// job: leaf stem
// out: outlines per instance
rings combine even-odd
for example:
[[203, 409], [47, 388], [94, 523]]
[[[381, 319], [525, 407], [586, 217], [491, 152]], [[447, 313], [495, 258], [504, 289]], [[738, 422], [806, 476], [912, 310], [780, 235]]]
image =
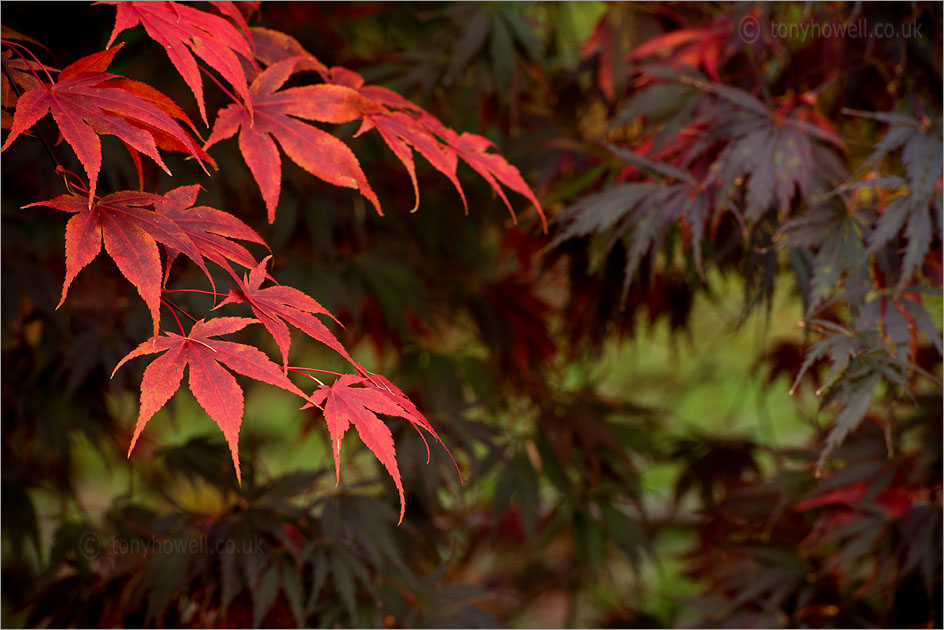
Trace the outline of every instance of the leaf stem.
[[186, 336], [186, 332], [185, 332], [179, 319], [174, 309], [174, 307], [169, 301], [164, 299], [165, 298], [160, 298], [160, 301], [164, 304], [170, 309], [173, 316], [183, 336]]
[[[89, 194], [89, 190], [81, 176], [74, 172], [61, 166], [57, 166], [57, 170], [63, 177], [66, 182], [67, 187], [76, 187], [80, 192], [84, 192], [86, 196]], [[75, 178], [76, 182], [70, 184], [65, 178], [66, 174]], [[100, 198], [96, 194], [96, 199]]]
[[[320, 380], [310, 375], [303, 372], [302, 370], [309, 370], [314, 368], [298, 368], [290, 366], [287, 369], [313, 381], [317, 383], [323, 387], [327, 386]], [[323, 371], [321, 370], [315, 370], [318, 371]]]
[[345, 375], [344, 374], [328, 370], [313, 368], [304, 367], [288, 366], [287, 369], [299, 372], [304, 371], [313, 371], [321, 373], [328, 374], [340, 377]]
[[[65, 171], [53, 152], [51, 147], [39, 129], [35, 129], [36, 135], [41, 142], [48, 156], [55, 166], [58, 172], [60, 170]], [[4, 59], [0, 58], [0, 62], [3, 71], [7, 76], [11, 87], [19, 100], [22, 94], [19, 87], [14, 78]], [[68, 181], [64, 181], [67, 188], [71, 194], [71, 189]]]
[[168, 299], [162, 297], [161, 300], [170, 307], [177, 310], [188, 318], [195, 323], [198, 321], [197, 319], [188, 313], [183, 309]]
[[217, 293], [218, 292], [200, 290], [190, 289], [163, 289], [162, 291], [165, 293], [174, 293], [183, 292], [203, 294], [217, 296], [226, 297], [227, 294]]
[[222, 85], [218, 79], [211, 73], [201, 66], [198, 65], [200, 71], [208, 77], [228, 96], [237, 104], [242, 104], [242, 101], [235, 96], [232, 92]]
[[48, 80], [50, 85], [55, 83], [45, 65], [39, 61], [35, 54], [30, 51], [28, 47], [18, 44], [9, 40], [0, 40], [0, 43], [7, 45], [17, 52], [23, 60], [27, 62], [27, 67], [36, 79], [42, 83], [38, 76], [20, 51], [20, 49], [25, 50], [42, 69]]

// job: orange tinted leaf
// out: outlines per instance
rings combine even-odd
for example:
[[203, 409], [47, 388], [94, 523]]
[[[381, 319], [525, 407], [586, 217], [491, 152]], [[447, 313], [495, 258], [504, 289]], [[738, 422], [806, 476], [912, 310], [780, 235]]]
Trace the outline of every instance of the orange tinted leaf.
[[66, 195], [27, 206], [45, 206], [76, 214], [68, 222], [66, 230], [66, 274], [59, 306], [64, 302], [71, 282], [81, 270], [99, 254], [103, 240], [107, 252], [115, 262], [121, 272], [136, 288], [151, 312], [155, 334], [159, 327], [159, 313], [162, 272], [156, 241], [183, 253], [196, 263], [212, 281], [200, 251], [188, 235], [174, 221], [148, 208], [162, 199], [156, 194], [124, 191], [105, 196], [90, 207], [84, 197]]
[[372, 105], [352, 90], [338, 86], [321, 85], [292, 88], [276, 92], [296, 69], [298, 58], [291, 58], [277, 63], [260, 73], [251, 86], [252, 112], [238, 103], [221, 110], [205, 148], [240, 131], [239, 144], [241, 152], [259, 186], [267, 207], [269, 222], [274, 221], [281, 185], [281, 163], [275, 140], [294, 162], [310, 173], [334, 185], [358, 189], [381, 214], [379, 201], [367, 181], [353, 152], [342, 142], [330, 134], [301, 122], [297, 118], [335, 123], [353, 120], [360, 116], [359, 108]]
[[179, 388], [185, 367], [189, 367], [189, 388], [198, 402], [223, 432], [229, 446], [238, 479], [241, 480], [238, 452], [238, 439], [244, 407], [242, 390], [227, 368], [245, 376], [279, 387], [307, 399], [304, 393], [288, 380], [279, 367], [255, 347], [210, 338], [235, 332], [250, 324], [257, 323], [255, 319], [231, 317], [197, 321], [186, 336], [171, 333], [148, 340], [126, 355], [115, 368], [115, 372], [127, 361], [142, 355], [168, 351], [152, 362], [145, 371], [141, 386], [139, 415], [128, 451], [129, 456], [147, 422], [173, 395]]
[[325, 315], [338, 321], [332, 314], [315, 300], [298, 289], [281, 285], [259, 289], [266, 276], [265, 269], [270, 257], [267, 257], [242, 281], [236, 280], [238, 285], [220, 305], [248, 302], [254, 313], [275, 339], [282, 355], [284, 367], [288, 365], [288, 356], [291, 344], [291, 338], [287, 323], [301, 330], [312, 338], [332, 348], [353, 365], [358, 366], [343, 346], [324, 324], [313, 315]]
[[60, 81], [87, 73], [101, 73], [105, 72], [113, 60], [115, 55], [119, 49], [123, 47], [124, 43], [119, 43], [118, 45], [82, 58], [62, 69], [59, 76]]

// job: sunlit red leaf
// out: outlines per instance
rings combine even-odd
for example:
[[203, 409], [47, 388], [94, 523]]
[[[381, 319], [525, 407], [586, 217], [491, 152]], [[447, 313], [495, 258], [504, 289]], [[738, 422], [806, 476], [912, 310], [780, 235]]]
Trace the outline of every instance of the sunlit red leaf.
[[158, 152], [154, 134], [147, 130], [154, 129], [179, 143], [179, 147], [187, 150], [202, 163], [199, 150], [185, 131], [162, 109], [154, 104], [153, 99], [146, 100], [113, 84], [116, 77], [98, 70], [108, 66], [120, 45], [79, 60], [62, 70], [57, 81], [26, 92], [18, 100], [11, 130], [2, 148], [3, 151], [21, 134], [28, 130], [47, 114], [51, 112], [64, 138], [74, 150], [88, 175], [90, 186], [88, 203], [92, 204], [102, 160], [99, 134], [110, 134], [119, 137], [127, 146], [147, 155], [170, 174]]
[[232, 136], [239, 130], [239, 148], [259, 186], [267, 207], [269, 222], [274, 220], [281, 187], [281, 161], [275, 140], [294, 162], [313, 175], [334, 185], [358, 189], [382, 215], [379, 201], [367, 181], [354, 154], [346, 145], [331, 134], [301, 122], [298, 118], [334, 123], [348, 122], [359, 117], [371, 104], [353, 90], [337, 85], [320, 85], [291, 88], [277, 92], [296, 69], [297, 60], [293, 58], [273, 64], [258, 76], [250, 88], [252, 111], [240, 104], [231, 104], [220, 112], [205, 148]]
[[203, 120], [207, 121], [203, 93], [203, 86], [199, 67], [193, 55], [198, 57], [222, 75], [234, 88], [237, 94], [248, 103], [250, 99], [247, 82], [239, 58], [243, 58], [251, 62], [253, 57], [248, 41], [224, 18], [174, 2], [108, 2], [102, 4], [114, 4], [117, 11], [115, 23], [108, 45], [123, 31], [141, 24], [149, 36], [164, 48], [173, 64], [194, 94]]
[[323, 406], [325, 420], [329, 431], [338, 479], [340, 474], [340, 456], [341, 442], [346, 431], [353, 424], [365, 445], [371, 450], [392, 477], [398, 490], [400, 501], [400, 521], [402, 521], [405, 509], [404, 494], [396, 459], [395, 446], [391, 432], [384, 422], [377, 417], [377, 413], [405, 418], [415, 426], [424, 429], [438, 438], [430, 425], [403, 394], [379, 374], [368, 377], [356, 375], [342, 375], [330, 386], [323, 386], [312, 394], [311, 400], [316, 404]]
[[90, 207], [84, 197], [65, 195], [26, 206], [30, 207], [40, 205], [75, 214], [67, 223], [65, 240], [66, 274], [59, 306], [64, 302], [70, 285], [76, 275], [98, 255], [104, 242], [105, 249], [115, 262], [122, 274], [133, 284], [147, 304], [152, 316], [155, 334], [159, 327], [159, 314], [162, 272], [156, 240], [188, 256], [211, 278], [200, 252], [188, 235], [172, 220], [147, 208], [162, 199], [156, 194], [124, 191], [105, 196]]
[[[416, 202], [413, 211], [419, 206], [419, 192], [412, 150], [418, 151], [437, 170], [449, 178], [458, 191], [467, 211], [466, 198], [456, 173], [459, 157], [465, 161], [486, 180], [514, 216], [514, 212], [502, 189], [502, 184], [526, 197], [535, 205], [546, 231], [546, 221], [540, 204], [518, 170], [497, 153], [489, 152], [493, 145], [483, 137], [467, 133], [457, 135], [429, 113], [395, 92], [379, 86], [366, 85], [359, 74], [343, 67], [327, 68], [292, 38], [280, 32], [252, 28], [257, 57], [271, 67], [263, 74], [279, 70], [279, 79], [271, 91], [283, 83], [291, 73], [303, 70], [315, 70], [336, 89], [351, 90], [332, 93], [320, 85], [285, 90], [278, 95], [290, 93], [302, 98], [313, 98], [319, 105], [307, 114], [293, 101], [290, 106], [296, 110], [284, 112], [299, 117], [326, 122], [345, 122], [359, 118], [364, 119], [357, 135], [375, 128], [407, 170], [414, 188]], [[280, 171], [267, 166], [277, 154], [274, 145], [261, 139], [245, 139], [240, 135], [240, 147], [262, 190], [272, 218], [280, 186]], [[235, 120], [237, 106], [230, 106], [218, 120], [207, 146], [234, 134], [240, 124], [245, 135], [246, 125]], [[307, 171], [324, 178], [300, 162]], [[373, 201], [372, 196], [362, 189], [362, 193]], [[361, 98], [353, 98], [350, 93], [357, 93]], [[284, 144], [282, 148], [294, 158]], [[260, 101], [254, 100], [257, 109]]]
[[291, 344], [291, 335], [287, 324], [290, 324], [316, 340], [330, 347], [354, 365], [358, 366], [343, 346], [324, 324], [315, 315], [325, 315], [337, 321], [335, 317], [315, 300], [298, 289], [282, 285], [259, 289], [266, 276], [266, 266], [270, 257], [267, 257], [246, 276], [243, 281], [236, 280], [238, 287], [230, 292], [229, 296], [219, 304], [217, 308], [230, 303], [241, 303], [248, 302], [254, 313], [276, 341], [283, 358], [283, 366], [288, 366], [288, 356]]
[[173, 333], [154, 337], [138, 346], [122, 359], [115, 368], [113, 374], [127, 361], [140, 356], [162, 352], [167, 353], [152, 362], [145, 370], [141, 386], [139, 415], [128, 451], [129, 456], [142, 430], [150, 419], [179, 389], [185, 367], [189, 367], [189, 387], [197, 401], [223, 432], [230, 449], [237, 476], [241, 480], [238, 450], [238, 440], [244, 406], [242, 390], [232, 375], [224, 366], [244, 376], [279, 387], [307, 399], [304, 393], [291, 383], [279, 367], [254, 347], [211, 338], [235, 332], [258, 321], [248, 318], [228, 317], [196, 322], [186, 336]]

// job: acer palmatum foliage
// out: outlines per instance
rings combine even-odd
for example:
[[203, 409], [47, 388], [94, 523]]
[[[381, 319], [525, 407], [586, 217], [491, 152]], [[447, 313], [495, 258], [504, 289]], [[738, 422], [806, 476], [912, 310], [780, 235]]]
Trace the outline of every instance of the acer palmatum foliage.
[[[469, 211], [456, 171], [460, 158], [484, 179], [515, 216], [503, 185], [528, 198], [545, 224], [541, 205], [516, 168], [498, 154], [489, 140], [469, 133], [457, 134], [421, 108], [387, 88], [365, 85], [360, 75], [342, 67], [327, 68], [286, 33], [250, 27], [232, 2], [212, 2], [219, 15], [174, 2], [114, 2], [116, 14], [113, 32], [105, 50], [78, 60], [59, 71], [38, 61], [28, 47], [35, 42], [6, 30], [5, 35], [26, 43], [5, 40], [3, 86], [7, 134], [4, 151], [49, 113], [85, 170], [86, 179], [52, 163], [65, 177], [67, 193], [25, 207], [44, 206], [72, 214], [65, 227], [66, 272], [59, 307], [65, 303], [72, 280], [104, 250], [148, 306], [155, 333], [120, 361], [114, 371], [137, 356], [162, 353], [146, 367], [140, 389], [140, 408], [128, 455], [150, 419], [179, 389], [186, 370], [191, 393], [224, 434], [240, 481], [238, 440], [244, 409], [242, 389], [231, 372], [275, 386], [301, 397], [304, 406], [323, 409], [339, 476], [341, 438], [351, 424], [391, 476], [399, 492], [401, 521], [405, 504], [392, 434], [378, 414], [400, 417], [443, 442], [416, 406], [390, 381], [359, 366], [318, 316], [338, 320], [312, 297], [295, 288], [278, 284], [266, 271], [271, 254], [259, 261], [243, 242], [272, 249], [243, 221], [222, 209], [196, 205], [200, 186], [182, 186], [163, 193], [147, 191], [140, 153], [170, 173], [158, 149], [187, 153], [204, 170], [216, 164], [206, 150], [239, 132], [238, 147], [260, 189], [270, 223], [275, 220], [281, 186], [281, 151], [306, 171], [329, 184], [358, 190], [381, 215], [381, 201], [372, 189], [354, 152], [339, 138], [305, 121], [336, 124], [360, 120], [360, 134], [375, 128], [406, 170], [415, 191], [415, 211], [421, 201], [412, 151], [417, 151], [452, 182]], [[112, 45], [121, 34], [138, 26], [163, 48], [193, 94], [203, 122], [216, 118], [206, 143], [181, 106], [150, 85], [107, 72], [123, 44]], [[170, 268], [181, 254], [204, 273], [212, 291], [191, 290], [225, 297], [215, 307], [244, 303], [255, 317], [198, 318], [186, 332], [167, 293], [192, 289], [166, 289]], [[310, 374], [324, 370], [289, 365], [290, 325], [334, 349], [356, 370], [327, 386]], [[102, 135], [114, 135], [126, 146], [138, 173], [142, 190], [101, 192]], [[261, 322], [275, 340], [281, 355], [281, 366], [256, 347], [219, 338]], [[208, 114], [202, 72], [233, 101], [213, 115]], [[210, 263], [222, 268], [233, 280], [229, 294], [216, 293]], [[310, 395], [290, 380], [290, 374], [303, 376], [321, 385]], [[160, 332], [162, 307], [172, 313], [179, 330]], [[305, 71], [308, 84], [283, 89], [290, 77]], [[232, 90], [220, 83], [200, 62], [219, 74]], [[230, 263], [248, 270], [241, 278]]]

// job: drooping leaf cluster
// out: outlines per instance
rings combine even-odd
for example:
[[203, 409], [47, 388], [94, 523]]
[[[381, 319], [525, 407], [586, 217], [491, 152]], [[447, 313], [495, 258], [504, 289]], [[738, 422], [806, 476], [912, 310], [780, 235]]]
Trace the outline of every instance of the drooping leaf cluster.
[[[98, 48], [128, 21], [110, 71], [162, 88], [214, 142], [202, 155], [155, 144], [174, 179], [103, 134], [98, 206], [80, 189], [70, 202], [112, 258], [108, 233], [134, 232], [158, 257], [63, 267], [62, 215], [28, 204], [61, 193], [38, 138], [19, 138], [4, 154], [4, 288], [3, 497], [5, 552], [4, 609], [18, 625], [255, 626], [900, 626], [940, 624], [940, 467], [939, 228], [905, 260], [921, 221], [910, 191], [932, 186], [925, 212], [933, 227], [940, 214], [940, 177], [914, 170], [937, 159], [926, 139], [905, 150], [940, 108], [933, 37], [762, 39], [748, 46], [737, 36], [740, 19], [910, 24], [940, 29], [940, 10], [926, 5], [485, 4], [427, 5], [268, 3], [260, 5], [193, 5], [201, 19], [167, 23], [185, 39], [174, 53], [148, 31], [169, 5], [155, 4], [113, 21], [118, 5], [66, 8], [99, 34], [57, 38], [27, 19], [9, 24], [64, 52], [38, 57], [62, 68]], [[546, 239], [533, 212], [513, 228], [496, 190], [513, 186], [482, 140], [459, 142], [450, 126], [493, 140], [531, 183], [551, 223]], [[202, 416], [201, 369], [238, 388], [210, 417], [240, 429], [240, 486], [222, 439], [191, 438], [190, 419]], [[719, 386], [726, 371], [748, 391], [759, 381], [778, 405], [809, 421], [804, 438], [768, 437], [765, 405], [744, 392], [729, 403]], [[730, 374], [730, 356], [746, 348], [712, 314], [755, 323], [757, 310], [770, 324], [744, 374]], [[124, 463], [135, 424], [146, 422], [141, 372], [180, 374], [148, 392], [152, 408], [173, 387], [191, 390], [166, 400]], [[155, 325], [141, 284], [125, 273], [125, 263], [156, 271], [162, 334], [143, 343]], [[42, 86], [40, 67], [4, 46], [5, 61], [22, 92]], [[35, 125], [65, 166], [83, 172], [49, 117]], [[251, 47], [230, 46], [240, 71], [200, 46], [210, 39], [231, 42], [233, 30]], [[652, 338], [668, 338], [669, 375], [648, 375]], [[463, 489], [445, 452], [423, 442], [427, 417], [461, 465]], [[135, 193], [138, 205], [106, 203], [103, 192], [134, 190], [143, 180], [155, 194]], [[178, 327], [161, 298], [206, 319]], [[327, 164], [293, 150], [319, 143], [340, 160]], [[233, 346], [264, 353], [243, 376]], [[4, 74], [4, 124], [12, 122], [16, 96]], [[370, 450], [338, 443], [352, 425]], [[206, 326], [260, 322], [217, 337]], [[136, 347], [150, 354], [113, 373], [115, 366]], [[75, 268], [67, 299], [57, 311], [65, 273]], [[268, 378], [302, 389], [305, 399], [269, 385]], [[736, 311], [730, 288], [744, 289], [742, 313]], [[165, 112], [194, 138], [190, 123]], [[175, 293], [182, 286], [218, 294]], [[618, 340], [634, 337], [613, 360]]]
[[[270, 222], [274, 221], [281, 185], [279, 146], [301, 167], [330, 184], [358, 189], [382, 215], [380, 202], [367, 181], [352, 150], [338, 138], [298, 119], [338, 124], [362, 119], [362, 130], [376, 128], [410, 173], [419, 205], [412, 148], [420, 152], [464, 194], [455, 173], [459, 156], [487, 180], [515, 216], [501, 183], [530, 198], [543, 221], [541, 206], [518, 172], [497, 153], [488, 153], [493, 143], [472, 134], [457, 135], [431, 115], [390, 90], [365, 84], [358, 74], [342, 67], [327, 68], [287, 34], [265, 29], [250, 30], [239, 8], [231, 2], [213, 3], [220, 16], [174, 2], [115, 4], [117, 15], [107, 50], [82, 58], [58, 72], [24, 56], [30, 50], [17, 44], [9, 47], [32, 73], [3, 76], [18, 95], [4, 150], [51, 112], [60, 132], [86, 170], [88, 182], [72, 182], [84, 191], [29, 205], [44, 205], [74, 214], [65, 231], [66, 271], [60, 307], [75, 276], [98, 256], [103, 247], [145, 301], [152, 316], [154, 337], [136, 348], [117, 364], [144, 354], [167, 351], [145, 370], [141, 388], [140, 411], [129, 453], [148, 420], [175, 394], [187, 367], [191, 392], [225, 435], [239, 479], [238, 437], [243, 414], [243, 391], [223, 365], [249, 378], [275, 385], [310, 400], [287, 376], [290, 341], [286, 321], [342, 354], [365, 379], [375, 412], [404, 416], [435, 436], [435, 431], [408, 399], [388, 382], [380, 387], [352, 358], [336, 338], [312, 313], [336, 318], [307, 294], [282, 285], [259, 290], [267, 271], [234, 238], [267, 245], [250, 227], [228, 212], [195, 205], [199, 186], [177, 188], [165, 194], [125, 191], [96, 196], [102, 157], [100, 134], [116, 135], [130, 152], [144, 187], [139, 154], [144, 153], [170, 174], [157, 149], [186, 151], [202, 165], [214, 162], [204, 151], [240, 129], [239, 148], [262, 192]], [[196, 128], [176, 103], [149, 85], [106, 72], [122, 46], [110, 46], [121, 32], [139, 25], [165, 50], [195, 96], [204, 122], [207, 118], [201, 73], [193, 54], [219, 73], [234, 89], [235, 95], [220, 87], [236, 101], [218, 112], [212, 132], [203, 147], [173, 119], [183, 121], [196, 135]], [[236, 318], [197, 319], [190, 331], [159, 336], [161, 304], [176, 308], [164, 295], [167, 290], [171, 264], [181, 252], [197, 265], [214, 286], [205, 258], [227, 270], [239, 287], [227, 302], [247, 302], [259, 320]], [[360, 390], [333, 388], [325, 411], [336, 455], [347, 423], [352, 421], [369, 448], [377, 455], [400, 489], [402, 520], [403, 496], [392, 437], [382, 421], [363, 407], [368, 404]], [[275, 337], [282, 355], [283, 371], [253, 347], [209, 338], [234, 333], [257, 320]], [[326, 83], [279, 90], [294, 72], [315, 69]], [[241, 282], [228, 261], [250, 268], [251, 275]], [[157, 243], [163, 245], [167, 265], [163, 270]], [[291, 368], [314, 380], [304, 368]], [[310, 402], [320, 407], [317, 395]]]

